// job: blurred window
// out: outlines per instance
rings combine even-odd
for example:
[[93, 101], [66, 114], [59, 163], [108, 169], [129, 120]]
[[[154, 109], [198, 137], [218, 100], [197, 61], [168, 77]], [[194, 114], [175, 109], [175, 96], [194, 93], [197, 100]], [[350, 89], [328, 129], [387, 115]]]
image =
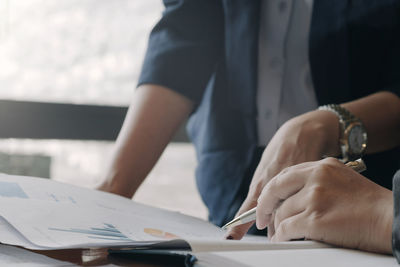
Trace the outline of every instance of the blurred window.
[[5, 99], [31, 100], [57, 102], [123, 105], [128, 104], [138, 77], [150, 29], [161, 15], [163, 7], [160, 0], [131, 1], [127, 0], [6, 0], [0, 0], [0, 81], [1, 85], [0, 98]]
[[[0, 99], [64, 103], [128, 106], [139, 74], [150, 30], [161, 15], [163, 8], [161, 0], [132, 1], [126, 0], [0, 0]], [[80, 141], [0, 139], [0, 172], [40, 176], [49, 176], [53, 179], [92, 188], [102, 180], [114, 142]], [[188, 143], [170, 145], [153, 171], [135, 196], [137, 201], [177, 210], [200, 217], [206, 218], [206, 210], [196, 190], [194, 178], [195, 154], [192, 146]]]

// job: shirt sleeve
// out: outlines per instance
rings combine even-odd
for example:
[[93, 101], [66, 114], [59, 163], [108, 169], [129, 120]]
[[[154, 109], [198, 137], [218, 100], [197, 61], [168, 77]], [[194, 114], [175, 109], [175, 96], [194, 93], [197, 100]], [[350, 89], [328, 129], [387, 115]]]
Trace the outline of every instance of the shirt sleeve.
[[161, 85], [173, 90], [185, 96], [196, 103], [200, 102], [205, 88], [213, 72], [219, 58], [223, 55], [222, 50], [224, 37], [223, 26], [224, 17], [220, 1], [216, 0], [164, 0], [165, 9], [160, 20], [153, 29], [150, 35], [147, 50], [139, 79], [138, 85], [149, 83]]
[[393, 254], [396, 258], [399, 264], [400, 262], [400, 169], [395, 175], [393, 179], [393, 185], [394, 207], [394, 216], [393, 220], [392, 239], [392, 248]]

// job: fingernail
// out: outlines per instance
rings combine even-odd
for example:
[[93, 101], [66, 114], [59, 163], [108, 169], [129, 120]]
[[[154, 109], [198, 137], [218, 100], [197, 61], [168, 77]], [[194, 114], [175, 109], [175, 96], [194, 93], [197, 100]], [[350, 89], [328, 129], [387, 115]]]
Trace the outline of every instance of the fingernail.
[[256, 221], [256, 225], [257, 229], [261, 230], [265, 228], [268, 224], [267, 225], [268, 221], [266, 220], [270, 219], [266, 217], [268, 216], [263, 216], [261, 219]]
[[234, 239], [232, 235], [229, 235], [224, 238], [228, 240], [233, 240]]

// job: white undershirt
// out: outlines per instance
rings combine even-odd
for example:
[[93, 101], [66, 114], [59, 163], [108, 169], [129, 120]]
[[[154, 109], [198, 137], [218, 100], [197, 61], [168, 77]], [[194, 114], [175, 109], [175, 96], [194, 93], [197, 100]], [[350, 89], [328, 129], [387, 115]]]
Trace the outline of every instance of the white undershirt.
[[312, 11], [313, 0], [262, 0], [261, 9], [259, 41], [258, 81], [257, 96], [257, 106], [258, 114], [257, 118], [258, 134], [258, 142], [260, 146], [266, 146], [278, 128], [285, 122], [293, 117], [317, 108], [318, 106], [312, 82], [309, 64], [308, 51], [308, 43], [309, 33]]

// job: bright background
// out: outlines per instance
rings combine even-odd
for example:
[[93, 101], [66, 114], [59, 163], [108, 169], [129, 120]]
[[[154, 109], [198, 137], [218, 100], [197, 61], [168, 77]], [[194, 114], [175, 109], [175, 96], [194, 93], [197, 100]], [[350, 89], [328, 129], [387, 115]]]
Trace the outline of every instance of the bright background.
[[[138, 77], [146, 46], [148, 34], [160, 16], [163, 8], [160, 0], [135, 1], [122, 0], [0, 0], [0, 99], [22, 100], [47, 102], [126, 106], [131, 100]], [[101, 182], [113, 150], [113, 142], [10, 139], [0, 139], [0, 152], [9, 155], [42, 155], [51, 157], [50, 175], [52, 179], [87, 187], [94, 187]], [[207, 211], [199, 196], [195, 186], [194, 175], [196, 164], [195, 154], [192, 145], [185, 143], [174, 143], [169, 145], [156, 167], [134, 197], [137, 201], [182, 212], [203, 218], [207, 218]]]

